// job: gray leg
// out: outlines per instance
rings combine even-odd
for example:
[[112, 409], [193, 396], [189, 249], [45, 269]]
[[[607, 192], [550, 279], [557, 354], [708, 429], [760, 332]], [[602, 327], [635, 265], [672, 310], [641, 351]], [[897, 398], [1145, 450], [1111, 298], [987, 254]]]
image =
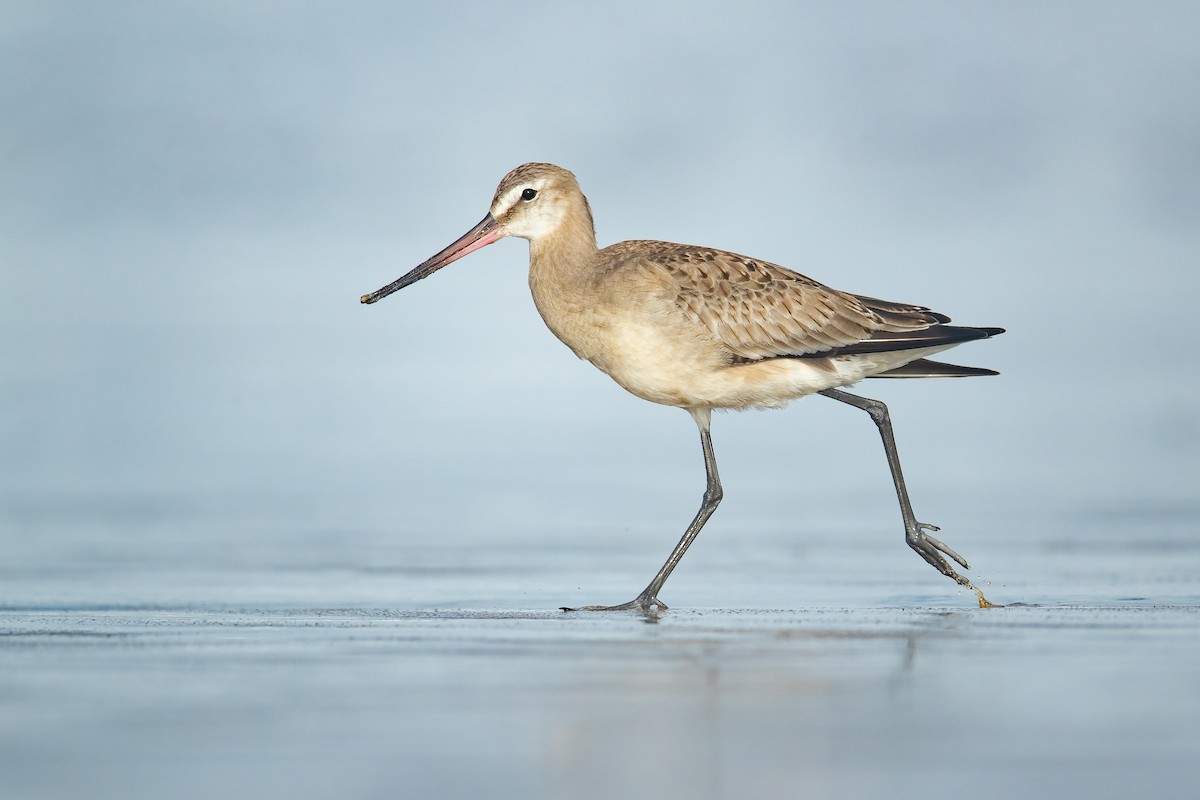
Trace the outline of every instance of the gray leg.
[[[716, 509], [723, 496], [710, 435], [711, 409], [690, 409], [700, 431], [702, 448], [704, 456], [707, 482], [700, 509], [671, 554], [650, 583], [634, 600], [616, 606], [586, 606], [579, 610], [597, 611], [614, 610], [637, 610], [646, 615], [668, 608], [656, 596], [695, 538]], [[564, 612], [578, 609], [563, 608]]]
[[985, 601], [981, 593], [968, 579], [957, 572], [943, 556], [947, 556], [966, 569], [970, 568], [966, 560], [927, 532], [939, 530], [936, 526], [919, 522], [916, 518], [911, 505], [904, 480], [887, 407], [883, 402], [848, 393], [840, 390], [830, 389], [819, 393], [825, 396], [867, 411], [879, 429], [899, 501], [906, 531], [906, 541], [919, 555], [943, 574], [979, 594], [982, 606]]

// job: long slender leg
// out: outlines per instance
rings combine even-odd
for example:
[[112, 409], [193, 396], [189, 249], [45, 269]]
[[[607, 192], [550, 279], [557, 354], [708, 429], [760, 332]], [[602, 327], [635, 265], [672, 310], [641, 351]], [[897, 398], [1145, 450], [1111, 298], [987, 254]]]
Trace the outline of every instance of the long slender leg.
[[[578, 610], [598, 611], [617, 610], [637, 610], [645, 614], [668, 608], [656, 596], [695, 538], [716, 509], [723, 496], [710, 435], [711, 408], [689, 409], [699, 429], [706, 468], [706, 487], [699, 511], [661, 568], [649, 584], [634, 600], [614, 606], [586, 606]], [[564, 608], [564, 612], [578, 609]]]
[[947, 556], [966, 569], [970, 568], [966, 560], [927, 532], [939, 530], [937, 526], [919, 522], [915, 517], [904, 481], [887, 406], [882, 402], [834, 389], [829, 389], [819, 393], [868, 412], [879, 429], [901, 509], [906, 531], [906, 541], [919, 555], [943, 574], [977, 593], [982, 605], [987, 602], [980, 591], [970, 581], [955, 570], [943, 555]]

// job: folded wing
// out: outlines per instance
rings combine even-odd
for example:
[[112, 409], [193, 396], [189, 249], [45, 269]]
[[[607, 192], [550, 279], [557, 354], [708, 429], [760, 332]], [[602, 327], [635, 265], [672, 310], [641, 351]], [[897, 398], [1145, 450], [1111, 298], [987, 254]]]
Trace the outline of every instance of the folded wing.
[[720, 340], [736, 359], [749, 361], [781, 357], [826, 357], [951, 345], [1000, 333], [1003, 329], [950, 326], [948, 317], [923, 307], [855, 295], [835, 290], [785, 267], [722, 251], [678, 245], [664, 253], [659, 265], [671, 275], [678, 288], [677, 302], [680, 309]]

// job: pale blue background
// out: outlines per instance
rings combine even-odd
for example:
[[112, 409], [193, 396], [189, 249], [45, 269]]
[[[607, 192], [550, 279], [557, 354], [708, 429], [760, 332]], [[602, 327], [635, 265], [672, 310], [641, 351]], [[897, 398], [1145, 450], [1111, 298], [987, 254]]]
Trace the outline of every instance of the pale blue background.
[[[0, 426], [3, 495], [16, 503], [216, 503], [259, 498], [332, 506], [341, 525], [404, 509], [422, 520], [469, 513], [467, 495], [503, 514], [537, 513], [548, 497], [599, 481], [633, 502], [646, 475], [701, 488], [693, 427], [683, 414], [638, 402], [572, 356], [544, 330], [527, 296], [525, 243], [508, 240], [371, 309], [356, 297], [396, 277], [477, 222], [502, 174], [524, 160], [550, 160], [575, 170], [594, 206], [601, 243], [648, 237], [721, 246], [788, 265], [842, 289], [935, 306], [963, 323], [1007, 326], [1005, 338], [959, 349], [960, 360], [1001, 369], [1002, 380], [867, 386], [892, 404], [913, 481], [1010, 494], [1014, 503], [1190, 501], [1200, 450], [1191, 301], [1200, 286], [1200, 110], [1193, 93], [1200, 66], [1193, 4], [752, 5], [747, 11], [691, 4], [609, 4], [604, 11], [561, 4], [255, 4], [146, 4], [6, 3], [0, 28], [3, 178], [0, 182], [0, 316], [4, 345]], [[813, 399], [786, 413], [718, 418], [714, 432], [733, 497], [767, 487], [838, 491], [861, 463], [876, 488], [882, 463], [866, 419]], [[891, 504], [886, 485], [861, 500]]]

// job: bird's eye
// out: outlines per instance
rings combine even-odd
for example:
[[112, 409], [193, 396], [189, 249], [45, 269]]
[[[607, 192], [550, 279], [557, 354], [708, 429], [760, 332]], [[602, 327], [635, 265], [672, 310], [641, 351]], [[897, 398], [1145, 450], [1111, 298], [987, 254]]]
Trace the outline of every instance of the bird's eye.
[[527, 188], [523, 190], [521, 196], [522, 200], [527, 202], [532, 200], [536, 197], [537, 193], [536, 189]]

